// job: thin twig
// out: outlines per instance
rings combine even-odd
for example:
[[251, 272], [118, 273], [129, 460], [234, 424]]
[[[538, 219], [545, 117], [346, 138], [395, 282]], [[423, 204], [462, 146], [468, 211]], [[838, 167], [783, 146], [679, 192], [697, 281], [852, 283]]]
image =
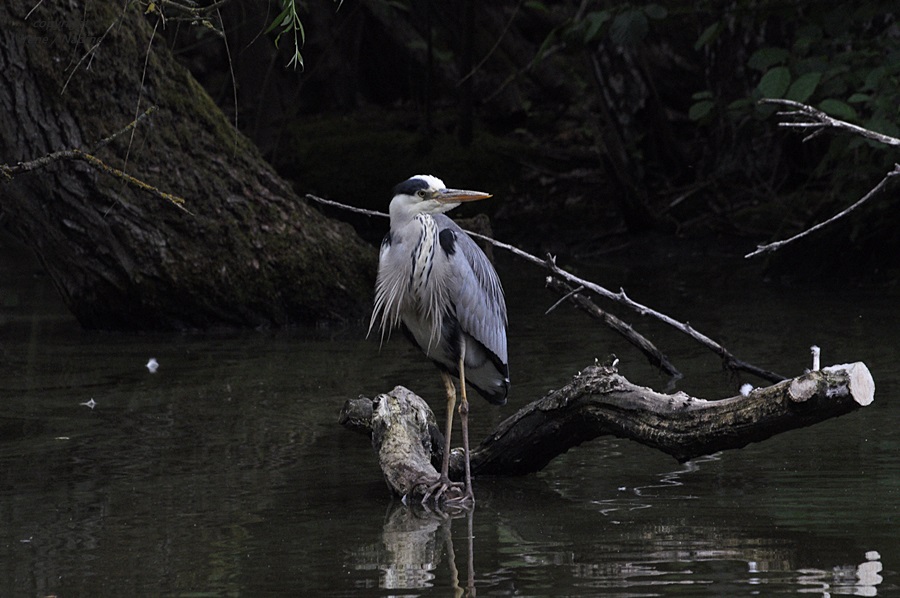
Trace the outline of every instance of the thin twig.
[[[797, 121], [780, 122], [778, 126], [803, 129], [814, 128], [813, 132], [802, 140], [807, 141], [819, 135], [828, 128], [849, 131], [862, 137], [892, 146], [900, 146], [900, 139], [869, 130], [864, 128], [830, 116], [820, 110], [799, 102], [783, 99], [767, 98], [759, 101], [763, 103], [781, 105], [793, 108], [793, 110], [778, 112], [777, 115], [782, 118], [806, 119]], [[900, 165], [895, 165], [895, 169], [887, 173], [879, 183], [855, 203], [826, 220], [787, 239], [757, 246], [757, 249], [744, 256], [748, 258], [773, 251], [802, 238], [844, 217], [874, 197], [884, 189], [892, 178], [900, 174]]]
[[825, 127], [845, 130], [869, 139], [892, 146], [900, 146], [900, 140], [891, 136], [876, 132], [830, 116], [824, 112], [805, 104], [787, 99], [765, 98], [759, 103], [782, 105], [795, 109], [791, 111], [784, 111], [776, 114], [783, 118], [789, 117], [807, 120], [780, 122], [778, 126], [790, 128]]
[[76, 71], [84, 60], [93, 55], [94, 51], [99, 47], [115, 25], [119, 23], [124, 16], [124, 10], [123, 14], [114, 19], [92, 47], [85, 52], [72, 68], [60, 92], [60, 95], [65, 94], [67, 88]]
[[[544, 315], [548, 315], [564, 302], [570, 299], [570, 298], [585, 289], [583, 286], [579, 286], [575, 288], [570, 288], [567, 293], [563, 294], [563, 296], [549, 308], [544, 312]], [[548, 276], [547, 284], [550, 285], [552, 278]]]
[[0, 165], [0, 172], [8, 180], [19, 174], [39, 169], [59, 160], [76, 160], [83, 161], [101, 171], [121, 179], [127, 183], [149, 193], [166, 200], [185, 212], [190, 213], [184, 206], [185, 200], [181, 197], [161, 190], [119, 169], [110, 166], [95, 156], [80, 149], [73, 149], [55, 152], [28, 162], [19, 162], [14, 166]]
[[[135, 107], [135, 122], [140, 112], [140, 106], [146, 79], [151, 52], [152, 44], [155, 38], [159, 24], [163, 17], [159, 17], [154, 24], [153, 30], [150, 36], [145, 54], [137, 100]], [[123, 162], [123, 171], [127, 170], [129, 160], [132, 146], [134, 141], [135, 129], [132, 129], [125, 155]]]
[[240, 130], [238, 124], [239, 113], [238, 96], [238, 90], [234, 67], [233, 60], [227, 38], [224, 34], [224, 20], [221, 13], [220, 8], [216, 6], [216, 13], [219, 19], [219, 23], [222, 29], [222, 38], [228, 62], [230, 75], [232, 83], [232, 87], [234, 111], [234, 126], [233, 137], [234, 141], [233, 152], [233, 158], [237, 157], [239, 137], [238, 136]]
[[220, 0], [209, 5], [192, 7], [172, 0], [160, 0], [159, 4], [162, 6], [169, 6], [186, 13], [194, 17], [201, 17], [211, 13], [213, 10], [218, 11], [221, 7], [230, 2], [230, 0]]
[[[54, 152], [36, 159], [18, 163], [12, 166], [5, 164], [0, 164], [0, 175], [7, 181], [20, 174], [40, 169], [60, 160], [76, 160], [85, 162], [101, 171], [121, 179], [130, 185], [170, 202], [178, 208], [190, 214], [191, 212], [184, 207], [185, 199], [181, 197], [161, 190], [156, 187], [106, 163], [94, 155], [81, 149], [77, 149], [65, 150]], [[119, 136], [133, 129], [142, 120], [157, 110], [157, 106], [151, 106], [126, 126], [99, 141], [93, 148], [93, 152], [103, 147]]]
[[127, 125], [110, 135], [100, 140], [97, 144], [92, 147], [92, 152], [95, 152], [109, 143], [119, 136], [134, 129], [141, 121], [157, 111], [159, 107], [156, 105], [152, 105]]
[[473, 76], [487, 61], [494, 53], [507, 34], [513, 22], [524, 2], [524, 0], [520, 0], [514, 9], [512, 14], [501, 33], [497, 38], [493, 46], [481, 60], [465, 75], [461, 78], [457, 84], [457, 87]]
[[900, 164], [896, 165], [894, 170], [886, 174], [884, 178], [872, 189], [866, 195], [850, 206], [826, 220], [787, 239], [766, 244], [760, 245], [752, 252], [743, 257], [748, 258], [765, 253], [772, 252], [783, 246], [798, 240], [828, 225], [845, 216], [865, 203], [884, 189], [892, 178], [900, 174]]
[[334, 201], [325, 199], [311, 194], [306, 194], [306, 198], [310, 199], [323, 204], [339, 208], [356, 213], [365, 214], [363, 215], [389, 218], [389, 215], [385, 213], [351, 206]]
[[36, 9], [42, 4], [43, 0], [39, 0], [29, 11], [25, 16], [25, 20], [27, 20]]
[[636, 331], [632, 326], [610, 313], [602, 309], [586, 296], [578, 293], [585, 288], [581, 286], [573, 288], [564, 282], [549, 275], [546, 282], [548, 287], [559, 293], [565, 293], [556, 305], [563, 301], [568, 300], [591, 317], [600, 321], [606, 326], [620, 335], [644, 354], [652, 365], [659, 368], [671, 376], [672, 384], [684, 376], [651, 341]]

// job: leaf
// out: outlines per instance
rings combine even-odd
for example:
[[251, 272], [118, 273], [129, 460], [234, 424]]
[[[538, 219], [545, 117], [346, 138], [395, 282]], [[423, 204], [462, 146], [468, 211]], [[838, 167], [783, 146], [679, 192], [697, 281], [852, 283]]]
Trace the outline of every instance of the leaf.
[[779, 66], [772, 69], [765, 73], [759, 83], [757, 88], [763, 97], [774, 98], [779, 98], [783, 97], [791, 82], [791, 77], [789, 69], [783, 66]]
[[752, 98], [742, 98], [735, 100], [728, 104], [727, 110], [732, 111], [744, 110], [749, 107], [753, 106], [754, 102]]
[[635, 45], [644, 39], [649, 29], [649, 25], [646, 16], [642, 11], [635, 9], [631, 9], [617, 15], [613, 21], [610, 28], [610, 34], [614, 43], [618, 45], [630, 47]]
[[887, 69], [883, 65], [878, 67], [874, 68], [866, 75], [863, 87], [864, 90], [875, 90], [878, 88], [881, 81], [887, 73]]
[[749, 68], [763, 72], [769, 70], [771, 66], [786, 62], [790, 55], [788, 51], [782, 48], [771, 47], [762, 48], [754, 52], [750, 57], [747, 64]]
[[542, 2], [537, 1], [533, 0], [528, 2], [523, 5], [528, 9], [547, 13], [549, 10], [546, 5]]
[[558, 29], [554, 28], [546, 37], [532, 59], [532, 63], [536, 64], [545, 58], [553, 44], [557, 43], [558, 35]]
[[586, 15], [585, 19], [588, 23], [587, 29], [584, 36], [584, 43], [590, 43], [596, 39], [602, 26], [612, 17], [609, 11], [604, 10], [602, 11], [594, 11]]
[[299, 52], [295, 52], [293, 56], [289, 61], [285, 67], [292, 67], [295, 71], [299, 67], [301, 71], [304, 70], [304, 64], [302, 56]]
[[701, 34], [694, 45], [694, 49], [698, 50], [708, 45], [718, 37], [721, 29], [721, 23], [716, 22], [706, 28]]
[[863, 103], [868, 101], [872, 98], [869, 94], [857, 93], [853, 93], [847, 100], [848, 103]]
[[857, 120], [857, 113], [851, 106], [844, 102], [833, 98], [828, 98], [819, 103], [818, 108], [825, 112], [831, 116], [844, 120]]
[[264, 34], [268, 34], [278, 27], [281, 26], [283, 21], [290, 16], [290, 6], [286, 6], [279, 15], [274, 18], [272, 22], [269, 26], [264, 32]]
[[711, 100], [703, 100], [696, 103], [691, 106], [688, 113], [690, 120], [694, 121], [698, 121], [708, 116], [712, 111], [716, 104]]
[[819, 83], [822, 76], [822, 72], [811, 72], [800, 76], [792, 83], [787, 91], [786, 98], [798, 102], [805, 103], [811, 97]]
[[714, 97], [712, 92], [708, 90], [705, 90], [692, 94], [691, 98], [694, 100], [710, 99]]

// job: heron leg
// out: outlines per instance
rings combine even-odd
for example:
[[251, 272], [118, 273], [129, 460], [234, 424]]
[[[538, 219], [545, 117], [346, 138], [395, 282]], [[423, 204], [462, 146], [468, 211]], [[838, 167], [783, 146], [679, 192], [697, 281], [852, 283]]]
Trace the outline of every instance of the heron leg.
[[442, 479], [449, 480], [449, 465], [452, 429], [454, 414], [454, 409], [456, 402], [456, 389], [451, 376], [447, 373], [442, 371], [441, 374], [445, 387], [447, 396], [447, 409], [445, 431], [445, 441], [443, 455], [441, 474]]
[[456, 398], [456, 388], [450, 375], [442, 371], [441, 375], [444, 383], [447, 396], [447, 417], [445, 431], [445, 440], [440, 477], [428, 490], [423, 497], [421, 503], [426, 504], [433, 500], [436, 504], [443, 500], [451, 504], [460, 500], [461, 484], [450, 480], [449, 475], [449, 465], [452, 428]]
[[467, 400], [464, 361], [465, 363], [466, 344], [465, 339], [462, 339], [459, 363], [460, 393], [460, 403], [459, 408], [463, 445], [465, 456], [465, 500], [474, 502], [474, 493], [472, 488], [468, 428], [468, 418], [469, 406]]

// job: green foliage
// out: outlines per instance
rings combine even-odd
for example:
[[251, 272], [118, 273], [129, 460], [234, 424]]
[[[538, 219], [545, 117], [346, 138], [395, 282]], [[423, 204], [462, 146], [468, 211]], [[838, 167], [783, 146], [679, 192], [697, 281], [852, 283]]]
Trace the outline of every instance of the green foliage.
[[[795, 28], [784, 27], [778, 37], [754, 50], [746, 61], [747, 72], [760, 74], [751, 95], [753, 100], [764, 98], [784, 98], [814, 105], [832, 116], [892, 135], [896, 134], [900, 102], [900, 48], [890, 29], [896, 25], [889, 3], [874, 0], [853, 5], [837, 4], [826, 10], [811, 10], [803, 13]], [[707, 98], [698, 98], [687, 112], [693, 121], [708, 120], [717, 110], [746, 113], [749, 103], [718, 96], [720, 100], [715, 107], [709, 107]], [[695, 44], [695, 49], [709, 49], [720, 39], [719, 34], [729, 16], [725, 16], [704, 28]], [[758, 22], [765, 23], [782, 16], [783, 4], [762, 2], [757, 16]], [[754, 107], [756, 117], [768, 117], [774, 109], [770, 107]]]
[[[286, 67], [292, 67], [296, 70], [298, 66], [303, 70], [304, 62], [300, 50], [305, 42], [305, 30], [298, 13], [299, 0], [278, 0], [282, 9], [266, 30], [265, 34], [278, 30], [274, 43], [277, 48], [283, 35], [290, 35], [293, 39], [293, 53]], [[343, 0], [334, 0], [338, 5], [339, 10]]]
[[[710, 198], [707, 212], [732, 215], [764, 205], [759, 196], [785, 198], [794, 195], [800, 203], [777, 215], [767, 205], [757, 222], [769, 217], [782, 224], [787, 213], [796, 214], [790, 226], [815, 217], [817, 210], [832, 212], [827, 203], [844, 201], [880, 178], [896, 156], [850, 135], [820, 135], [804, 145], [803, 134], [778, 128], [773, 115], [779, 108], [758, 103], [762, 98], [784, 98], [814, 106], [833, 116], [897, 137], [900, 118], [900, 36], [895, 35], [900, 19], [894, 1], [864, 0], [854, 3], [824, 3], [811, 0], [763, 0], [725, 4], [711, 0], [646, 4], [627, 1], [608, 3], [572, 3], [526, 2], [551, 28], [533, 62], [552, 59], [560, 52], [589, 55], [588, 70], [568, 72], [565, 80], [571, 88], [585, 90], [583, 102], [571, 111], [584, 114], [584, 139], [594, 139], [598, 149], [619, 162], [616, 171], [636, 188], [649, 189], [650, 202], [695, 184]], [[653, 209], [681, 219], [705, 217], [699, 193], [673, 210], [661, 203]], [[771, 221], [759, 227], [771, 231]]]
[[[704, 80], [692, 95], [685, 114], [708, 145], [696, 162], [707, 167], [706, 180], [737, 182], [742, 180], [755, 186], [751, 198], [766, 190], [778, 201], [733, 203], [730, 208], [739, 219], [763, 230], [775, 225], [792, 232], [828, 217], [863, 195], [893, 167], [897, 154], [879, 143], [843, 133], [826, 133], [804, 143], [804, 130], [779, 130], [774, 113], [782, 109], [757, 102], [763, 98], [783, 98], [811, 105], [834, 117], [895, 137], [900, 136], [900, 39], [895, 33], [898, 21], [895, 3], [879, 0], [828, 4], [797, 1], [761, 0], [752, 7], [728, 13], [716, 10], [713, 2], [707, 4], [709, 11], [694, 23], [693, 49], [705, 60]], [[896, 210], [890, 214], [890, 202], [874, 202], [858, 214], [845, 237], [858, 247], [875, 246], [896, 234]]]
[[298, 66], [302, 69], [304, 65], [300, 49], [305, 42], [305, 31], [297, 11], [297, 4], [298, 0], [280, 0], [282, 10], [266, 30], [266, 35], [276, 29], [280, 29], [275, 39], [275, 45], [277, 48], [283, 35], [287, 34], [292, 35], [294, 44], [294, 53], [286, 66], [292, 66], [295, 70]]
[[597, 41], [603, 37], [608, 36], [618, 45], [626, 47], [633, 47], [644, 41], [650, 30], [650, 22], [665, 19], [668, 15], [668, 9], [658, 4], [652, 4], [636, 7], [626, 3], [617, 7], [589, 12], [579, 21], [572, 25], [572, 29], [575, 34], [581, 33], [583, 42], [586, 46]]

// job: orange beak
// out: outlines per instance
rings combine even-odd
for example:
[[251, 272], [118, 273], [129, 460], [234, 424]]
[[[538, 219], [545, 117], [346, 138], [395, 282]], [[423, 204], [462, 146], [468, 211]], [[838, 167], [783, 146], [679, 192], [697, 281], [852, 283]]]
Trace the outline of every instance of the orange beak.
[[476, 191], [453, 189], [445, 189], [436, 192], [433, 199], [442, 203], [459, 203], [463, 202], [476, 201], [492, 197], [492, 195], [487, 193]]

